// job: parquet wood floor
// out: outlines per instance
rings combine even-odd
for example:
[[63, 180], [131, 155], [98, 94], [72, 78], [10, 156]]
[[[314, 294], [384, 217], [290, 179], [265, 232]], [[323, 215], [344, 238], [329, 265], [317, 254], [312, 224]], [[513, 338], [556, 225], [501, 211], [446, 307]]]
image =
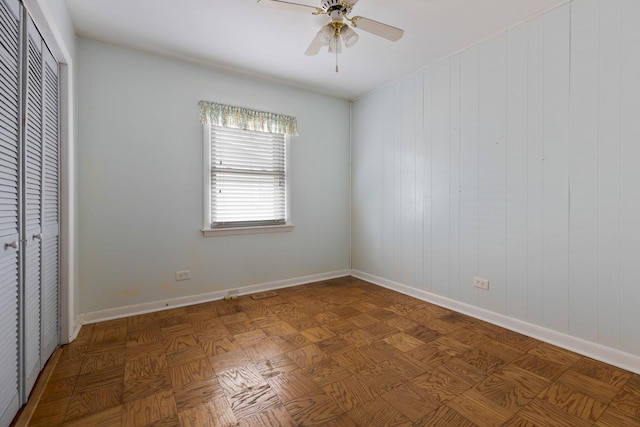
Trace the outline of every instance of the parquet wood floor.
[[530, 427], [534, 426], [607, 427], [640, 426], [640, 375], [633, 374], [487, 323], [350, 277], [279, 290], [278, 296], [255, 300], [247, 296], [84, 326], [75, 342], [65, 346], [29, 425], [36, 426], [492, 426]]

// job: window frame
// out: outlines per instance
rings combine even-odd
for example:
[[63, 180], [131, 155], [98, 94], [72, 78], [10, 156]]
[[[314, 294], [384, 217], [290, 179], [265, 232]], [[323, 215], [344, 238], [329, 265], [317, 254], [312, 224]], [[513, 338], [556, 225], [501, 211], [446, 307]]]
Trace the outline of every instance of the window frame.
[[203, 196], [204, 206], [203, 225], [202, 232], [204, 237], [256, 234], [270, 233], [289, 232], [294, 229], [294, 225], [291, 219], [291, 185], [290, 162], [291, 155], [290, 150], [291, 135], [284, 135], [285, 153], [285, 223], [276, 225], [253, 225], [237, 227], [212, 228], [211, 207], [212, 197], [211, 190], [212, 182], [211, 171], [212, 167], [211, 160], [212, 130], [212, 123], [208, 120], [203, 125], [203, 172], [204, 177], [203, 186]]

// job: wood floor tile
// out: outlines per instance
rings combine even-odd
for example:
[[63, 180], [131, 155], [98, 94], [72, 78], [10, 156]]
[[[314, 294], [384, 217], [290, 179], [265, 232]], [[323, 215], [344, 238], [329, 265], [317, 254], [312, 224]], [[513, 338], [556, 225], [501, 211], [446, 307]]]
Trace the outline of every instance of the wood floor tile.
[[321, 387], [325, 393], [334, 400], [343, 411], [347, 412], [362, 404], [369, 402], [375, 399], [377, 395], [369, 386], [352, 376], [339, 380]]
[[325, 328], [321, 326], [314, 326], [316, 327], [309, 328], [302, 331], [301, 330], [301, 334], [309, 341], [313, 343], [317, 343], [326, 339], [331, 338], [335, 336], [335, 334]]
[[50, 399], [46, 402], [43, 402], [39, 404], [34, 413], [29, 425], [38, 426], [50, 426], [61, 425], [65, 419], [65, 415], [67, 412], [69, 404], [69, 399], [64, 398], [55, 400]]
[[250, 346], [243, 346], [244, 351], [251, 360], [256, 361], [270, 358], [279, 355], [283, 353], [279, 346], [274, 343], [271, 339], [266, 339], [258, 343]]
[[214, 371], [208, 359], [206, 358], [202, 358], [183, 364], [168, 368], [171, 381], [173, 387], [180, 387], [190, 382], [211, 378], [214, 374]]
[[592, 424], [569, 414], [551, 403], [537, 399], [535, 399], [519, 411], [514, 418], [512, 425], [517, 421], [521, 420], [526, 421], [531, 425], [536, 426], [563, 427], [586, 427]]
[[611, 407], [633, 418], [640, 418], [640, 390], [626, 384], [611, 403]]
[[239, 426], [244, 427], [266, 426], [281, 427], [298, 427], [298, 425], [283, 405], [277, 404], [260, 413], [248, 416], [240, 420]]
[[499, 342], [520, 350], [525, 353], [531, 350], [539, 345], [541, 343], [539, 341], [519, 333], [511, 331], [508, 331], [501, 334], [497, 335], [494, 339]]
[[306, 368], [327, 358], [327, 356], [316, 344], [310, 344], [305, 346], [289, 352], [285, 354], [292, 360], [301, 368]]
[[594, 425], [597, 427], [619, 427], [623, 426], [628, 427], [640, 427], [640, 417], [633, 417], [629, 415], [619, 411], [613, 407], [609, 407], [602, 415]]
[[261, 330], [255, 330], [253, 331], [245, 332], [240, 334], [234, 335], [234, 339], [242, 346], [249, 346], [258, 344], [269, 337]]
[[155, 424], [164, 419], [172, 419], [177, 416], [176, 405], [172, 391], [164, 391], [148, 396], [142, 399], [127, 402], [123, 405], [122, 424], [123, 427], [134, 427]]
[[405, 416], [414, 422], [419, 420], [440, 406], [440, 401], [428, 393], [410, 383], [405, 383], [387, 393], [381, 397], [389, 403]]
[[179, 422], [181, 427], [228, 427], [237, 426], [238, 423], [229, 405], [225, 400], [217, 399], [196, 407], [187, 409], [178, 413]]
[[284, 373], [299, 369], [297, 365], [287, 356], [283, 354], [280, 354], [275, 356], [254, 362], [255, 367], [265, 379], [269, 379]]
[[377, 426], [384, 427], [389, 426], [408, 427], [412, 425], [411, 420], [405, 416], [382, 398], [380, 397], [372, 401], [359, 406], [346, 414], [355, 421], [358, 426]]
[[[415, 328], [420, 325], [412, 320], [405, 317], [398, 317], [389, 320], [385, 323], [399, 331], [407, 332], [405, 331]], [[415, 337], [419, 339], [419, 337]], [[439, 332], [438, 335], [439, 337]]]
[[270, 409], [280, 403], [276, 395], [268, 384], [264, 384], [241, 391], [231, 395], [228, 397], [233, 413], [237, 419], [241, 419], [252, 416]]
[[496, 403], [488, 399], [474, 389], [471, 389], [449, 401], [447, 405], [468, 419], [472, 419], [478, 424], [484, 426], [500, 426], [515, 414], [514, 408], [505, 408]]
[[172, 385], [168, 371], [163, 371], [156, 374], [147, 375], [126, 381], [124, 384], [124, 393], [123, 397], [124, 401], [128, 401], [137, 400], [162, 391], [172, 389]]
[[508, 363], [506, 361], [484, 350], [475, 347], [460, 358], [470, 365], [482, 370], [487, 373], [490, 374], [494, 373]]
[[538, 397], [542, 400], [548, 402], [560, 408], [568, 413], [591, 423], [595, 422], [605, 410], [608, 405], [570, 388], [560, 383], [553, 383]]
[[244, 365], [250, 362], [243, 350], [239, 348], [239, 350], [230, 351], [225, 353], [210, 357], [209, 358], [210, 364], [215, 371], [220, 372], [226, 370], [231, 369], [240, 365]]
[[570, 389], [580, 392], [604, 403], [609, 403], [618, 392], [619, 388], [602, 382], [589, 376], [585, 375], [574, 370], [570, 369], [560, 376], [556, 381]]
[[216, 378], [211, 378], [186, 384], [181, 387], [173, 389], [173, 392], [178, 412], [203, 405], [215, 399], [224, 399], [225, 393]]
[[476, 427], [478, 426], [454, 410], [447, 406], [440, 406], [438, 409], [425, 416], [413, 425], [417, 427], [445, 426], [466, 427]]
[[64, 427], [83, 427], [87, 426], [98, 427], [121, 427], [122, 423], [122, 406], [117, 406], [83, 418], [64, 423]]
[[93, 371], [86, 374], [82, 374], [78, 376], [74, 389], [74, 391], [84, 391], [97, 388], [114, 385], [122, 385], [124, 378], [124, 365], [104, 369], [97, 371]]
[[560, 365], [571, 366], [581, 359], [583, 358], [577, 354], [550, 344], [541, 342], [527, 353], [531, 354], [540, 358]]
[[68, 360], [61, 361], [57, 364], [52, 373], [51, 379], [53, 381], [71, 377], [75, 377], [79, 375], [81, 367], [83, 363], [83, 359], [66, 359]]
[[376, 360], [369, 356], [368, 352], [361, 348], [360, 349], [350, 350], [340, 354], [332, 356], [340, 365], [344, 367], [352, 373], [355, 373], [372, 368], [377, 363]]
[[397, 387], [404, 382], [404, 378], [387, 362], [377, 363], [373, 368], [356, 374], [356, 378], [364, 383], [368, 386], [375, 392], [380, 395], [381, 395], [390, 391]]
[[124, 377], [124, 381], [131, 381], [146, 376], [158, 374], [167, 369], [166, 354], [162, 351], [157, 351], [153, 352], [147, 353], [142, 357], [138, 357], [129, 359], [125, 362]]
[[352, 374], [332, 358], [327, 358], [304, 369], [303, 372], [319, 386], [322, 387], [322, 386], [350, 376]]
[[433, 373], [426, 373], [412, 380], [411, 383], [438, 399], [441, 403], [445, 403], [450, 400], [470, 389], [473, 385], [461, 379], [450, 371], [439, 366]]
[[286, 403], [298, 397], [303, 396], [318, 391], [318, 385], [308, 376], [301, 370], [298, 369], [293, 371], [287, 372], [269, 379], [268, 383], [279, 398], [281, 402]]
[[619, 388], [623, 386], [631, 377], [630, 373], [598, 361], [586, 358], [582, 358], [572, 366], [572, 370], [597, 380], [603, 383]]
[[299, 425], [310, 426], [317, 426], [325, 424], [344, 413], [332, 399], [326, 395], [323, 391], [319, 390], [317, 392], [293, 399], [285, 404], [287, 410]]
[[572, 426], [621, 427], [640, 425], [640, 376], [471, 317], [350, 277], [344, 277], [279, 290], [277, 296], [256, 300], [244, 295], [230, 301], [221, 300], [83, 326], [74, 342], [64, 347], [30, 423], [35, 426], [216, 426], [295, 426], [318, 425], [332, 427], [401, 425], [459, 427], [502, 425], [510, 427]]
[[207, 355], [204, 350], [201, 346], [197, 345], [198, 346], [193, 346], [185, 347], [179, 350], [171, 352], [166, 352], [166, 358], [167, 366], [171, 367], [175, 367], [181, 365], [191, 362], [196, 361], [207, 358]]
[[261, 374], [252, 366], [248, 365], [244, 365], [217, 373], [217, 378], [221, 386], [227, 394], [233, 394], [256, 387], [265, 383], [265, 381]]
[[477, 385], [473, 387], [475, 391], [486, 399], [506, 409], [511, 414], [516, 412], [532, 400], [535, 396], [522, 389], [500, 376], [496, 375], [492, 375]]
[[551, 383], [549, 381], [529, 371], [527, 371], [512, 364], [511, 364], [504, 367], [498, 372], [492, 375], [507, 381], [515, 385], [521, 389], [526, 397], [531, 398], [536, 396]]
[[568, 369], [568, 367], [559, 363], [550, 361], [536, 355], [531, 352], [523, 355], [511, 363], [525, 370], [533, 373], [548, 380], [553, 381]]
[[65, 421], [69, 421], [98, 413], [122, 404], [123, 402], [123, 396], [124, 384], [120, 383], [114, 385], [97, 388], [92, 388], [86, 391], [75, 392], [70, 399], [68, 408], [65, 417]]
[[74, 377], [69, 377], [57, 380], [50, 380], [47, 385], [39, 402], [47, 402], [55, 400], [68, 399], [73, 392], [78, 376]]
[[424, 344], [424, 342], [410, 335], [401, 332], [387, 337], [382, 340], [393, 346], [402, 352], [406, 352], [417, 348]]

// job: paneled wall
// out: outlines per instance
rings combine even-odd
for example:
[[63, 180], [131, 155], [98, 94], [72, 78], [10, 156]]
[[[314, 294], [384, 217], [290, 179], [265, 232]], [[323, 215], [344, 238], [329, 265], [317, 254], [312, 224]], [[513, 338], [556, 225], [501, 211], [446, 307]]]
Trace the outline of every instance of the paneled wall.
[[[640, 309], [640, 167], [640, 3], [636, 0], [575, 0], [356, 101], [353, 106], [352, 249], [353, 269], [640, 356]], [[474, 275], [491, 280], [490, 291], [476, 290], [472, 283]]]

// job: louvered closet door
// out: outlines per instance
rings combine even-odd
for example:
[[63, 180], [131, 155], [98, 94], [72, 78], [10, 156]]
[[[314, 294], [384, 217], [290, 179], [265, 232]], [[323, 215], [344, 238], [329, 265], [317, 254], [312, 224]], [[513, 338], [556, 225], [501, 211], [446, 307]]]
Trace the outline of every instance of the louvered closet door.
[[41, 225], [42, 209], [42, 67], [43, 58], [41, 37], [30, 17], [27, 24], [26, 54], [24, 64], [25, 68], [24, 115], [25, 119], [23, 153], [24, 176], [23, 189], [23, 227], [24, 252], [23, 256], [24, 288], [24, 324], [23, 328], [24, 338], [24, 369], [25, 383], [23, 398], [26, 400], [36, 380], [41, 368], [41, 297], [40, 293], [42, 229]]
[[19, 120], [19, 27], [20, 7], [17, 0], [0, 0], [0, 162], [0, 426], [8, 426], [19, 407], [19, 325], [18, 318], [19, 296], [19, 260], [18, 256], [19, 240]]
[[58, 258], [59, 248], [59, 173], [58, 90], [58, 64], [45, 45], [43, 60], [43, 94], [42, 169], [42, 236], [41, 271], [41, 369], [59, 343], [59, 316], [58, 312], [59, 290], [59, 262]]

